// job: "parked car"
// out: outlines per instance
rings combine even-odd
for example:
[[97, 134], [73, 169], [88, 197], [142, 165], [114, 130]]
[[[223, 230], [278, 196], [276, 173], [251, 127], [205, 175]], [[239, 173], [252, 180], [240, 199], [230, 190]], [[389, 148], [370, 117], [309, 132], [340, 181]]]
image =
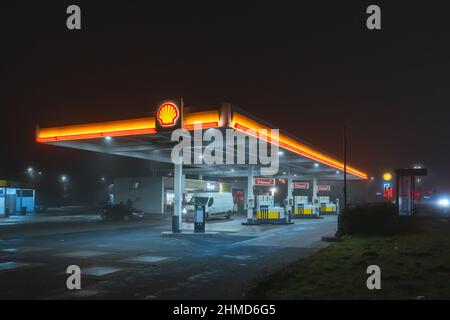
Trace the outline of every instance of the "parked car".
[[194, 213], [195, 205], [201, 206], [205, 206], [205, 219], [207, 220], [216, 217], [225, 217], [229, 220], [233, 212], [234, 208], [233, 198], [231, 193], [219, 192], [203, 192], [194, 194], [189, 203], [184, 206], [183, 211], [183, 216], [185, 220], [192, 220], [194, 217]]
[[143, 217], [143, 212], [139, 210], [122, 205], [108, 205], [102, 208], [101, 216], [102, 220], [106, 221], [110, 221], [114, 220], [119, 221], [129, 221], [135, 219], [139, 219]]

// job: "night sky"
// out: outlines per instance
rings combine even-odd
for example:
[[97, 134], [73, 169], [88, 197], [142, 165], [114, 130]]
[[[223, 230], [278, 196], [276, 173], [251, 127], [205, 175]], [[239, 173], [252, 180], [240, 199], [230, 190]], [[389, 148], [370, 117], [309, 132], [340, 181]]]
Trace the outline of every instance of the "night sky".
[[[96, 179], [102, 175], [146, 174], [148, 169], [146, 162], [42, 145], [34, 143], [35, 127], [124, 119], [151, 115], [157, 101], [170, 97], [183, 97], [187, 106], [215, 106], [228, 101], [337, 156], [342, 157], [342, 128], [346, 123], [349, 133], [349, 163], [377, 177], [384, 171], [420, 163], [429, 168], [428, 186], [441, 191], [450, 189], [450, 132], [448, 124], [450, 120], [450, 76], [449, 1], [294, 1], [290, 2], [172, 1], [19, 1], [14, 4], [1, 4], [0, 33], [2, 42], [0, 56], [1, 156], [0, 179], [24, 180], [24, 169], [30, 164], [51, 176], [63, 173], [85, 179]], [[66, 27], [66, 7], [71, 4], [80, 5], [82, 12], [82, 31], [69, 31]], [[370, 31], [366, 28], [366, 9], [369, 4], [378, 4], [382, 11], [382, 30]]]

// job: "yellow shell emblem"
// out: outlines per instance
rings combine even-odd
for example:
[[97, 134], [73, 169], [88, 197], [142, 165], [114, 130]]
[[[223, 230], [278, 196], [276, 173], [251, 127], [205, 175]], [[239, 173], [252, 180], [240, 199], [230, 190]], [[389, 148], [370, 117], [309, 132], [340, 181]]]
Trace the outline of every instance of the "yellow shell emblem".
[[163, 126], [173, 126], [177, 120], [179, 116], [179, 111], [176, 105], [172, 103], [164, 103], [159, 109], [157, 115], [157, 117], [162, 127]]

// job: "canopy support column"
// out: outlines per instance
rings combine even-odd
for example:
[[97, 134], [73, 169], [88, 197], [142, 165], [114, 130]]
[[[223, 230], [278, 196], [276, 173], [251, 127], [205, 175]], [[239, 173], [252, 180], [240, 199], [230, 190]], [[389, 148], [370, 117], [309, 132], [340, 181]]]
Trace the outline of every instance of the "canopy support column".
[[182, 223], [182, 202], [183, 194], [182, 185], [183, 185], [182, 181], [183, 177], [182, 170], [182, 163], [174, 164], [174, 208], [172, 220], [172, 232], [176, 233], [181, 232], [180, 227]]
[[248, 167], [247, 186], [247, 223], [253, 223], [253, 208], [248, 207], [248, 199], [253, 196], [253, 189], [254, 171], [254, 167], [255, 166], [251, 165]]
[[318, 202], [318, 195], [317, 197], [318, 192], [317, 179], [315, 176], [312, 181], [312, 202], [313, 204], [317, 204]]

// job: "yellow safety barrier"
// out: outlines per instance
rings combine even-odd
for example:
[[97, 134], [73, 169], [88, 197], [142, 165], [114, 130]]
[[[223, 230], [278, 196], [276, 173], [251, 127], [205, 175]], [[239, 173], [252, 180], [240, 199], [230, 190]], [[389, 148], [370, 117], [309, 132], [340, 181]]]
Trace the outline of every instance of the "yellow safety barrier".
[[294, 213], [295, 214], [313, 214], [313, 208], [295, 208]]
[[335, 212], [335, 207], [333, 206], [321, 206], [320, 209], [321, 212]]
[[275, 211], [274, 212], [264, 211], [260, 211], [258, 212], [257, 213], [257, 218], [260, 219], [280, 219], [279, 212]]

